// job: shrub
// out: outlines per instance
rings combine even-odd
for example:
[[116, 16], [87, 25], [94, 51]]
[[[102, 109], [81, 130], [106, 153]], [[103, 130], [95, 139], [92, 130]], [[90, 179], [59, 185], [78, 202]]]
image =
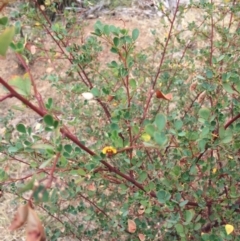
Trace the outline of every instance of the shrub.
[[[53, 23], [50, 28], [43, 15], [38, 21], [55, 47], [44, 51], [40, 43], [29, 47], [30, 52], [37, 47], [39, 55], [46, 55], [55, 62], [59, 57], [67, 70], [64, 78], [58, 72], [44, 76], [56, 91], [57, 96], [53, 94], [44, 100], [36, 87], [36, 82], [31, 73], [31, 69], [22, 56], [25, 45], [19, 43], [16, 37], [12, 43], [12, 28], [3, 21], [4, 17], [0, 21], [6, 28], [0, 36], [0, 40], [8, 44], [0, 50], [4, 56], [7, 45], [11, 45], [26, 70], [26, 74], [6, 80], [0, 77], [0, 83], [9, 91], [0, 101], [12, 97], [17, 98], [28, 108], [43, 118], [37, 133], [32, 127], [22, 123], [17, 124], [14, 131], [9, 126], [12, 117], [8, 115], [0, 119], [6, 128], [0, 147], [2, 158], [0, 176], [3, 191], [12, 193], [28, 205], [21, 205], [12, 224], [11, 229], [17, 228], [16, 220], [21, 222], [28, 221], [27, 236], [32, 235], [32, 231], [40, 233], [45, 240], [41, 224], [45, 225], [45, 231], [50, 240], [71, 236], [80, 240], [238, 240], [239, 214], [239, 187], [238, 183], [240, 139], [238, 133], [240, 129], [239, 119], [240, 115], [239, 96], [240, 89], [238, 48], [239, 44], [239, 3], [235, 0], [221, 6], [212, 2], [202, 1], [197, 6], [200, 20], [185, 22], [189, 12], [194, 11], [195, 4], [184, 7], [177, 5], [175, 12], [171, 14], [166, 12], [161, 31], [153, 31], [156, 41], [143, 51], [135, 46], [140, 33], [137, 28], [132, 31], [97, 21], [90, 37], [80, 43], [74, 39], [80, 37], [83, 26], [79, 26], [75, 16], [68, 19], [71, 23], [70, 29], [59, 22]], [[12, 178], [15, 165], [29, 171], [18, 178]], [[109, 51], [109, 58], [107, 63], [101, 61], [100, 54]], [[41, 212], [41, 220], [36, 215]]]

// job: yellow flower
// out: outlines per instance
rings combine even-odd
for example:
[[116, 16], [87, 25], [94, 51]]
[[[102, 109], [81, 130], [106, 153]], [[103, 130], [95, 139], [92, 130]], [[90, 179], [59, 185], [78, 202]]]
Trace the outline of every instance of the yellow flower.
[[41, 23], [39, 22], [35, 22], [34, 26], [35, 25], [37, 27], [41, 26]]
[[146, 142], [147, 142], [151, 140], [151, 136], [149, 134], [145, 133], [140, 137]]
[[109, 146], [107, 146], [103, 148], [102, 151], [103, 154], [110, 156], [117, 153], [117, 149], [113, 148], [115, 147]]
[[44, 3], [46, 6], [50, 6], [51, 4], [51, 0], [45, 0]]
[[217, 171], [217, 168], [213, 168], [212, 172], [214, 175]]
[[225, 227], [226, 232], [228, 235], [231, 234], [234, 230], [234, 226], [233, 226], [230, 224], [226, 224]]

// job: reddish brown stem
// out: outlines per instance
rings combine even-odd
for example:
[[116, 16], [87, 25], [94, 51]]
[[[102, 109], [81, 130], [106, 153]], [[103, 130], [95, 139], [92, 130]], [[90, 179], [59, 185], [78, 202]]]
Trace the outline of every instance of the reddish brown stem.
[[3, 9], [7, 4], [8, 3], [3, 3], [0, 7], [0, 13]]
[[14, 95], [10, 93], [2, 97], [0, 97], [0, 102], [4, 101], [5, 99], [14, 97]]
[[15, 97], [38, 114], [43, 117], [47, 112], [45, 111], [47, 110], [43, 110], [37, 107], [30, 102], [25, 98], [19, 94], [5, 81], [0, 77], [0, 83], [7, 89], [8, 89], [12, 96], [13, 95]]
[[[211, 13], [211, 27], [210, 42], [210, 48], [211, 48], [210, 52], [210, 56], [209, 63], [211, 67], [212, 65], [213, 51], [213, 45], [214, 31], [214, 27], [213, 16]], [[211, 4], [214, 2], [211, 0]]]
[[[34, 105], [22, 96], [15, 91], [9, 84], [0, 77], [0, 83], [12, 93], [12, 95], [18, 99], [27, 106], [37, 113], [42, 117], [47, 114], [47, 112], [40, 109]], [[146, 190], [145, 190], [143, 185], [139, 183], [133, 178], [132, 177], [125, 174], [120, 171], [115, 167], [103, 160], [101, 160], [101, 163], [108, 168], [109, 171], [115, 173], [133, 184], [141, 190], [146, 193]], [[93, 151], [88, 148], [81, 143], [76, 136], [69, 132], [67, 128], [61, 128], [60, 130], [62, 134], [72, 141], [82, 149], [86, 152], [92, 156], [96, 155]], [[152, 197], [157, 198], [157, 196], [155, 192], [152, 191], [148, 194]], [[198, 204], [197, 203], [189, 202], [188, 205], [194, 206], [198, 206]]]
[[[39, 205], [40, 208], [42, 209], [50, 216], [54, 219], [61, 223], [63, 226], [64, 224], [64, 222], [59, 218], [55, 215], [51, 214], [51, 212], [50, 212], [42, 206]], [[77, 236], [76, 235], [70, 228], [69, 231], [71, 233], [72, 233], [73, 236], [80, 241], [82, 241], [81, 237]], [[70, 224], [76, 228], [77, 228], [71, 220], [68, 220]]]
[[163, 50], [162, 57], [161, 57], [157, 72], [157, 73], [153, 82], [153, 90], [155, 86], [158, 78], [161, 72], [161, 68], [164, 60], [165, 58], [165, 56], [167, 49], [171, 36], [173, 28], [173, 27], [176, 17], [177, 14], [180, 1], [181, 0], [177, 0], [177, 4], [176, 9], [174, 13], [173, 18], [171, 22], [170, 28], [168, 34], [166, 42]]
[[38, 102], [39, 106], [42, 110], [45, 110], [44, 101], [43, 103], [42, 97], [38, 91], [37, 92], [37, 87], [35, 83], [34, 79], [30, 71], [29, 67], [26, 62], [20, 54], [16, 53], [17, 58], [18, 58], [22, 65], [25, 69], [26, 71], [29, 75], [34, 92], [34, 95]]
[[226, 129], [235, 121], [239, 118], [240, 118], [240, 112], [239, 114], [227, 122], [224, 126], [225, 130]]
[[60, 154], [60, 152], [58, 153], [57, 154], [52, 167], [49, 176], [50, 174], [49, 179], [49, 180], [47, 184], [46, 183], [46, 188], [50, 188], [53, 180], [54, 171], [55, 171], [57, 163], [60, 157], [61, 152]]
[[[45, 26], [43, 24], [44, 28], [56, 44], [59, 48], [61, 52], [72, 65], [73, 63], [74, 56], [70, 53], [71, 58], [67, 55], [61, 45], [53, 35], [49, 29]], [[85, 85], [91, 89], [93, 88], [93, 86], [91, 82], [83, 68], [79, 63], [78, 66], [81, 71], [77, 71], [78, 74]], [[105, 103], [104, 103], [98, 98], [96, 98], [97, 102], [100, 104], [104, 111], [106, 115], [109, 122], [111, 121], [111, 115]], [[62, 40], [61, 42], [65, 48], [67, 47], [66, 45]], [[44, 16], [47, 18], [45, 15]], [[83, 76], [84, 74], [84, 78]], [[86, 81], [87, 79], [87, 83]]]
[[[15, 97], [21, 101], [27, 106], [37, 113], [42, 117], [48, 113], [44, 111], [35, 106], [30, 102], [22, 96], [16, 92], [13, 88], [0, 77], [0, 83], [10, 91]], [[106, 166], [109, 170], [110, 171], [115, 173], [132, 183], [139, 188], [145, 192], [146, 192], [143, 186], [134, 179], [131, 177], [121, 172], [116, 168], [105, 161], [101, 161], [102, 164]], [[95, 153], [80, 142], [76, 136], [75, 136], [71, 133], [65, 128], [61, 128], [60, 130], [62, 134], [79, 146], [80, 148], [92, 156], [94, 156], [97, 154]], [[154, 193], [150, 193], [151, 196], [156, 197], [156, 194]]]
[[[228, 29], [230, 29], [233, 21], [232, 22], [233, 18], [233, 11], [231, 11], [229, 23]], [[233, 8], [234, 8], [235, 3], [236, 5], [236, 0], [234, 0], [232, 4]]]
[[169, 30], [167, 39], [165, 44], [164, 47], [163, 51], [158, 68], [152, 86], [148, 95], [147, 103], [145, 107], [143, 117], [141, 121], [141, 124], [146, 117], [149, 107], [151, 100], [153, 95], [152, 90], [154, 90], [155, 86], [156, 86], [157, 80], [161, 72], [161, 68], [163, 64], [167, 50], [168, 45], [170, 40], [173, 28], [173, 27], [176, 17], [177, 14], [180, 1], [181, 0], [177, 0], [177, 4], [176, 9], [174, 13], [173, 18], [170, 25], [170, 29]]

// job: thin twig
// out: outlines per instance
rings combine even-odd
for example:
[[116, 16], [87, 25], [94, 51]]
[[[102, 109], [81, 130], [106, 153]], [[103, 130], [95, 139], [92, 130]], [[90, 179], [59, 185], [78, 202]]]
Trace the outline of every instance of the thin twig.
[[55, 171], [58, 160], [59, 160], [60, 156], [60, 154], [62, 153], [58, 152], [55, 159], [49, 175], [49, 179], [47, 184], [45, 186], [46, 188], [50, 188], [53, 180], [54, 171]]
[[0, 97], [0, 102], [4, 101], [5, 99], [14, 97], [14, 95], [10, 93], [2, 97]]
[[18, 58], [22, 65], [24, 67], [26, 71], [29, 75], [34, 92], [34, 95], [38, 102], [39, 106], [42, 110], [45, 110], [44, 101], [43, 103], [42, 97], [38, 91], [34, 79], [32, 75], [29, 67], [23, 57], [18, 53], [16, 53], [17, 58]]
[[240, 113], [226, 123], [224, 126], [225, 130], [226, 129], [234, 122], [238, 119], [240, 118]]

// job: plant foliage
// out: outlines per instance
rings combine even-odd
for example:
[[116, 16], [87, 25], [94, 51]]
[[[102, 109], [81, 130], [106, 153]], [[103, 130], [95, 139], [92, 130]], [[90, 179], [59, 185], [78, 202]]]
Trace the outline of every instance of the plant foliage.
[[[14, 25], [5, 17], [0, 18], [2, 29], [0, 35], [0, 54], [5, 56], [8, 46], [12, 47], [26, 70], [26, 74], [12, 77], [9, 81], [0, 77], [0, 83], [8, 92], [1, 98], [1, 102], [13, 96], [43, 119], [38, 125], [38, 131], [24, 123], [19, 123], [15, 126], [10, 126], [12, 117], [6, 114], [0, 121], [6, 128], [0, 144], [1, 157], [0, 180], [3, 191], [12, 193], [24, 201], [28, 201], [28, 206], [20, 206], [16, 215], [25, 217], [28, 209], [33, 218], [28, 223], [37, 223], [39, 233], [45, 239], [42, 229], [42, 223], [49, 240], [56, 240], [60, 237], [73, 237], [79, 240], [215, 240], [238, 240], [240, 220], [239, 212], [240, 130], [240, 89], [239, 54], [240, 28], [239, 24], [240, 4], [234, 0], [220, 5], [212, 1], [203, 1], [183, 7], [178, 3], [173, 13], [165, 12], [162, 29], [153, 31], [155, 42], [149, 44], [149, 48], [140, 51], [137, 42], [141, 34], [137, 28], [130, 30], [96, 21], [91, 35], [80, 43], [76, 40], [84, 32], [84, 25], [80, 26], [75, 15], [65, 12], [65, 16], [69, 24], [64, 25], [60, 20], [49, 25], [47, 16], [39, 10], [22, 7], [32, 22], [37, 21], [39, 27], [33, 30], [33, 34], [39, 35], [42, 28], [53, 45], [49, 50], [44, 50], [41, 42], [30, 44], [17, 34], [13, 40], [13, 29], [17, 29], [19, 22]], [[31, 68], [23, 56], [27, 52], [33, 55], [35, 48], [37, 56], [46, 56], [53, 61], [61, 57], [66, 74], [62, 78], [59, 72], [42, 75], [43, 79], [51, 84], [57, 95], [53, 94], [43, 99], [36, 86], [36, 81], [31, 73]], [[189, 11], [193, 11], [197, 7], [202, 20], [189, 22], [182, 21]], [[29, 174], [22, 173], [19, 178], [12, 178], [14, 165], [22, 166]], [[107, 64], [101, 58], [101, 54], [108, 52]], [[36, 214], [39, 210], [41, 214], [41, 222]], [[20, 218], [23, 222], [28, 218]], [[30, 191], [30, 197], [25, 196]], [[33, 205], [37, 211], [32, 210]]]

